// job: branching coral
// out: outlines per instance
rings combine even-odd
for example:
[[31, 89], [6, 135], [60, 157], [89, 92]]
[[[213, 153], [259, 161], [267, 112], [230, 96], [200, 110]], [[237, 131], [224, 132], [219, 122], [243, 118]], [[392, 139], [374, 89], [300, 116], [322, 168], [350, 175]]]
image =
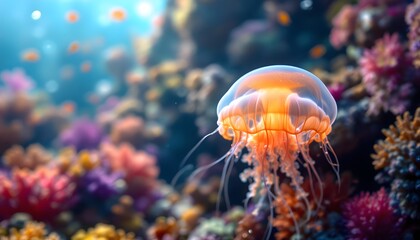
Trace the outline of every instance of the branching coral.
[[[321, 202], [317, 202], [318, 200], [314, 196], [320, 196], [319, 185], [314, 183], [314, 191], [306, 203], [301, 199], [292, 187], [284, 183], [280, 185], [281, 197], [275, 199], [274, 204], [276, 215], [272, 222], [273, 225], [278, 231], [275, 236], [277, 240], [289, 239], [299, 231], [301, 237], [308, 238], [312, 237], [327, 228], [327, 225], [331, 225], [328, 221], [329, 214], [339, 211], [341, 203], [348, 198], [352, 191], [352, 178], [350, 174], [346, 172], [341, 176], [341, 186], [340, 188], [332, 175], [327, 175], [323, 181], [323, 198]], [[311, 191], [311, 184], [309, 180], [305, 180], [303, 187], [309, 192]], [[299, 229], [296, 229], [296, 224], [298, 225]]]
[[95, 227], [96, 228], [91, 228], [87, 231], [82, 230], [78, 231], [75, 235], [73, 235], [71, 239], [74, 240], [100, 239], [103, 240], [134, 240], [136, 236], [132, 233], [127, 233], [123, 230], [119, 229], [115, 229], [115, 227], [110, 225], [98, 223]]
[[24, 148], [20, 146], [16, 145], [6, 151], [4, 155], [4, 162], [8, 167], [13, 168], [13, 167], [22, 168], [34, 169], [40, 166], [45, 165], [50, 162], [52, 158], [51, 154], [46, 151], [41, 145], [34, 144], [29, 146], [25, 152]]
[[381, 110], [385, 111], [390, 111], [395, 114], [401, 114], [407, 109], [410, 103], [409, 99], [413, 91], [412, 81], [413, 76], [409, 76], [410, 59], [405, 53], [403, 45], [399, 41], [398, 34], [392, 35], [385, 35], [384, 38], [378, 40], [373, 48], [365, 51], [359, 63], [363, 77], [363, 82], [367, 91], [371, 96], [370, 106], [368, 112], [373, 115], [378, 115]]
[[410, 4], [407, 8], [406, 17], [406, 21], [409, 26], [410, 26], [410, 30], [408, 35], [410, 42], [409, 48], [411, 53], [413, 57], [413, 61], [414, 65], [418, 68], [420, 67], [420, 1], [418, 0], [417, 0], [413, 2], [415, 3]]
[[374, 239], [399, 239], [401, 232], [401, 226], [403, 222], [403, 218], [396, 215], [390, 203], [390, 199], [384, 188], [373, 194], [364, 193], [348, 201], [344, 206], [344, 217], [348, 233], [348, 239], [351, 240]]
[[49, 169], [40, 167], [33, 171], [25, 169], [13, 169], [10, 175], [4, 173], [0, 173], [0, 217], [9, 217], [15, 213], [20, 212], [29, 213], [34, 219], [47, 220], [52, 220], [61, 212], [70, 208], [75, 200], [75, 185], [68, 176], [60, 174], [58, 169]]
[[40, 223], [31, 221], [27, 222], [23, 228], [19, 230], [20, 229], [13, 228], [11, 229], [8, 237], [0, 237], [1, 240], [29, 240], [27, 239], [36, 240], [58, 240], [61, 238], [57, 235], [59, 234], [53, 233], [47, 234], [47, 230], [45, 229], [46, 227], [44, 223]]
[[379, 182], [390, 182], [391, 186], [390, 196], [392, 200], [393, 205], [398, 205], [404, 215], [408, 215], [412, 218], [420, 218], [420, 194], [419, 190], [420, 174], [420, 120], [420, 108], [418, 108], [412, 118], [407, 111], [402, 117], [398, 116], [395, 125], [391, 125], [388, 129], [382, 131], [387, 138], [378, 142], [374, 147], [376, 153], [372, 155], [374, 168], [381, 171], [376, 178]]

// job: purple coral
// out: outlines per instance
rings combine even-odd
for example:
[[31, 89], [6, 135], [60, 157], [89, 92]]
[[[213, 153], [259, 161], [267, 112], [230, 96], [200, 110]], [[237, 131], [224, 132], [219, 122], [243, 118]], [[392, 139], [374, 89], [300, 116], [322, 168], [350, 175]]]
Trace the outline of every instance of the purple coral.
[[91, 121], [87, 119], [80, 119], [75, 121], [72, 126], [63, 132], [60, 136], [60, 140], [61, 144], [65, 146], [69, 146], [73, 147], [79, 151], [83, 149], [93, 149], [97, 148], [101, 141], [103, 136], [102, 130], [96, 123]]
[[8, 89], [15, 93], [18, 92], [26, 92], [31, 89], [33, 88], [33, 80], [25, 74], [24, 70], [17, 68], [11, 71], [4, 71], [0, 73], [0, 76], [4, 83]]
[[94, 196], [102, 199], [106, 199], [123, 191], [124, 183], [122, 179], [122, 174], [118, 172], [113, 172], [109, 173], [106, 169], [99, 167], [90, 171], [82, 177], [82, 185], [87, 191], [89, 193]]
[[344, 206], [344, 210], [343, 214], [348, 232], [348, 239], [351, 240], [374, 239], [380, 239], [384, 240], [389, 239], [397, 239], [401, 232], [401, 226], [403, 223], [403, 218], [395, 214], [395, 209], [393, 209], [390, 203], [390, 199], [384, 188], [373, 194], [364, 193], [348, 201]]
[[365, 51], [359, 63], [363, 77], [363, 82], [367, 91], [371, 96], [371, 100], [368, 113], [374, 115], [378, 115], [380, 110], [389, 111], [395, 114], [400, 114], [406, 110], [410, 103], [409, 99], [412, 94], [412, 76], [408, 76], [410, 71], [411, 59], [405, 53], [403, 45], [399, 41], [398, 34], [392, 35], [385, 35], [384, 38], [378, 40], [373, 48]]

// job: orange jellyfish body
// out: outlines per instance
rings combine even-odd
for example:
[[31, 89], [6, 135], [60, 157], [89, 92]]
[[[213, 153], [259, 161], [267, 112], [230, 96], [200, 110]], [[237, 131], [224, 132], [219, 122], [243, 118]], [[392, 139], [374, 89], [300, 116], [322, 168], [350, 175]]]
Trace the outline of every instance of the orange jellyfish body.
[[251, 177], [254, 181], [250, 188], [250, 196], [254, 196], [259, 189], [274, 185], [274, 191], [278, 194], [278, 169], [289, 177], [292, 185], [302, 197], [306, 197], [306, 193], [302, 190], [301, 186], [303, 179], [298, 169], [300, 161], [306, 168], [312, 179], [312, 174], [319, 179], [314, 167], [314, 162], [309, 154], [309, 144], [314, 141], [320, 143], [324, 153], [332, 166], [337, 166], [336, 171], [338, 171], [338, 163], [334, 163], [327, 151], [333, 151], [328, 142], [327, 137], [331, 130], [331, 125], [336, 118], [337, 108], [335, 101], [321, 80], [311, 73], [299, 68], [288, 66], [270, 66], [254, 70], [237, 80], [221, 99], [217, 107], [218, 121], [218, 130], [221, 136], [228, 140], [232, 140], [232, 154], [237, 156], [244, 148], [248, 148], [249, 154], [243, 158], [253, 168], [245, 170], [241, 177], [245, 180]]

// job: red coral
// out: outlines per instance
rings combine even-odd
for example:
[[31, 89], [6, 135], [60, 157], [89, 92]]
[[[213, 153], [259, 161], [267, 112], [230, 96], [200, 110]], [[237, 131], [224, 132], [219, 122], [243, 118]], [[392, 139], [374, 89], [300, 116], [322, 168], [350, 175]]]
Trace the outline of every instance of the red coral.
[[348, 231], [349, 235], [349, 240], [374, 239], [380, 239], [384, 240], [389, 239], [398, 239], [398, 237], [401, 232], [401, 226], [403, 222], [403, 219], [395, 214], [393, 209], [390, 204], [390, 199], [384, 188], [375, 193], [371, 194], [367, 193], [363, 193], [359, 196], [354, 198], [345, 204], [343, 213]]
[[33, 171], [25, 169], [13, 169], [9, 177], [6, 173], [0, 173], [0, 218], [7, 218], [18, 212], [24, 212], [30, 214], [34, 219], [50, 221], [54, 219], [59, 213], [68, 209], [73, 204], [75, 199], [74, 195], [75, 185], [68, 176], [61, 175], [57, 169], [49, 169], [41, 167]]

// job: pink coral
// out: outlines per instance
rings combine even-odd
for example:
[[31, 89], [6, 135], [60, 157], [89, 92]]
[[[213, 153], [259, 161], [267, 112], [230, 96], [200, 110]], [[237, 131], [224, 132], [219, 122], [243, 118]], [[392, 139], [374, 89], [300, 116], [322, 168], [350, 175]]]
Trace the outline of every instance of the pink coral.
[[134, 116], [128, 116], [119, 120], [112, 126], [111, 135], [111, 140], [116, 144], [124, 143], [129, 143], [135, 146], [140, 146], [144, 142], [145, 132], [145, 124], [142, 118]]
[[70, 208], [75, 200], [74, 192], [76, 186], [68, 176], [60, 174], [57, 169], [49, 169], [41, 167], [33, 171], [25, 169], [13, 169], [10, 175], [4, 173], [0, 173], [0, 218], [7, 218], [18, 212], [24, 212], [29, 214], [34, 218], [40, 220], [52, 220], [61, 212]]
[[7, 88], [13, 92], [25, 92], [33, 88], [33, 80], [25, 74], [24, 70], [18, 68], [11, 71], [4, 71], [0, 73], [0, 76]]
[[395, 114], [400, 114], [406, 110], [409, 104], [409, 98], [411, 94], [411, 83], [406, 79], [410, 65], [410, 58], [405, 54], [404, 49], [398, 38], [397, 34], [392, 35], [385, 35], [384, 38], [378, 40], [373, 48], [365, 51], [359, 63], [363, 77], [363, 82], [367, 91], [372, 97], [369, 109], [369, 114], [377, 115], [380, 110], [389, 111]]
[[375, 193], [371, 194], [367, 193], [363, 193], [359, 196], [352, 199], [344, 205], [344, 216], [347, 230], [349, 235], [347, 239], [351, 240], [372, 239], [398, 239], [398, 237], [401, 232], [401, 226], [403, 222], [403, 219], [395, 214], [393, 209], [390, 204], [390, 199], [384, 188]]
[[415, 3], [410, 4], [407, 8], [406, 17], [406, 21], [408, 25], [409, 23], [410, 29], [408, 35], [410, 42], [409, 46], [410, 50], [411, 53], [413, 57], [413, 61], [414, 65], [418, 68], [420, 68], [420, 1], [418, 0], [417, 0], [413, 2]]
[[105, 143], [101, 147], [101, 151], [113, 171], [119, 171], [123, 173], [128, 189], [127, 189], [130, 194], [134, 196], [138, 196], [150, 191], [157, 185], [157, 179], [159, 172], [159, 170], [156, 164], [156, 158], [143, 151], [136, 151], [134, 148], [127, 144], [123, 144], [118, 147], [114, 145]]
[[332, 22], [333, 27], [332, 31], [330, 35], [330, 41], [333, 47], [337, 48], [337, 49], [341, 47], [348, 42], [350, 37], [354, 30], [356, 23], [357, 16], [358, 12], [357, 8], [351, 5], [345, 5], [340, 11], [334, 18]]

